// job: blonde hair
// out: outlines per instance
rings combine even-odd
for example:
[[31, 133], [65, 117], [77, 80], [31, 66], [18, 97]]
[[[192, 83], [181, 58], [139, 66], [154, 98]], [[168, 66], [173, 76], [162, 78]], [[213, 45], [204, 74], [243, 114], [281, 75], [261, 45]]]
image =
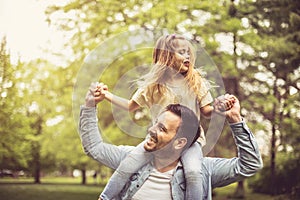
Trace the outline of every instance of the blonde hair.
[[199, 94], [200, 89], [203, 85], [202, 78], [200, 72], [194, 68], [196, 56], [195, 55], [195, 50], [191, 43], [184, 36], [178, 35], [173, 34], [171, 35], [161, 36], [157, 41], [153, 51], [153, 65], [150, 72], [141, 77], [137, 82], [139, 87], [143, 87], [147, 89], [151, 89], [153, 92], [156, 88], [161, 95], [166, 88], [164, 86], [169, 74], [168, 72], [173, 69], [170, 66], [174, 65], [175, 61], [175, 51], [178, 44], [178, 40], [183, 40], [187, 42], [189, 48], [190, 54], [190, 65], [184, 77], [191, 91], [189, 91], [195, 94], [199, 102], [200, 102], [202, 98], [205, 94]]

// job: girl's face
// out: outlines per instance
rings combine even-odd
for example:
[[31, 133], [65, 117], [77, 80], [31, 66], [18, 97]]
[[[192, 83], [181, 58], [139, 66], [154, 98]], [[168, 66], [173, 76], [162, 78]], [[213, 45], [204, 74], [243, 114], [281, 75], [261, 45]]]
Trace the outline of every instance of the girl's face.
[[173, 65], [172, 66], [175, 70], [181, 72], [179, 73], [185, 74], [191, 66], [190, 55], [190, 50], [189, 46], [188, 41], [180, 39], [177, 39], [175, 49], [175, 58], [174, 56], [175, 61]]

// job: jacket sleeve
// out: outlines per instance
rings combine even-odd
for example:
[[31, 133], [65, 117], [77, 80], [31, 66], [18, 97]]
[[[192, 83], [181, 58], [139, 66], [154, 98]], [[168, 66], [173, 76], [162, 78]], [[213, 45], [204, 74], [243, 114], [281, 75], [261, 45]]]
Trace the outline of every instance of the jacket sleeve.
[[79, 131], [80, 136], [83, 148], [85, 153], [97, 161], [111, 168], [116, 169], [127, 154], [133, 147], [125, 146], [118, 146], [110, 144], [103, 142], [100, 131], [98, 127], [96, 111], [96, 108], [93, 108], [81, 106], [80, 110]]
[[253, 175], [259, 170], [263, 167], [263, 164], [260, 152], [259, 151], [257, 143], [252, 133], [248, 127], [245, 122], [239, 122], [241, 123], [230, 124], [235, 143], [236, 143], [238, 154], [236, 158], [229, 159], [223, 158], [210, 158], [208, 164], [212, 178], [212, 187], [219, 187], [227, 185]]

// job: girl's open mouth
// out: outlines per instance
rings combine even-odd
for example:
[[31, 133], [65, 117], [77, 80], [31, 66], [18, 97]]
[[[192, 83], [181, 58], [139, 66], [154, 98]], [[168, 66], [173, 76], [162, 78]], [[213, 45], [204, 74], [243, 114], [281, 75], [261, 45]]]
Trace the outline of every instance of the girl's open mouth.
[[189, 60], [184, 60], [183, 63], [186, 67], [189, 67], [190, 63]]

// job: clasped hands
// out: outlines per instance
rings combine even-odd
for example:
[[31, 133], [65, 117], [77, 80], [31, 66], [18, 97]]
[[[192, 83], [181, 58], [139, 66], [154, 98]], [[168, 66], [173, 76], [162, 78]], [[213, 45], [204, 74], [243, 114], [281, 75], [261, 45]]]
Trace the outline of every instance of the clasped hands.
[[[240, 115], [240, 107], [238, 99], [233, 95], [229, 94], [225, 94], [218, 97], [214, 99], [213, 106], [214, 110], [213, 111], [219, 114], [230, 118], [232, 114], [233, 115]], [[103, 83], [97, 83], [92, 83], [86, 97], [86, 106], [89, 107], [95, 107], [97, 104], [105, 99], [105, 95], [109, 92], [108, 90], [108, 86]]]

